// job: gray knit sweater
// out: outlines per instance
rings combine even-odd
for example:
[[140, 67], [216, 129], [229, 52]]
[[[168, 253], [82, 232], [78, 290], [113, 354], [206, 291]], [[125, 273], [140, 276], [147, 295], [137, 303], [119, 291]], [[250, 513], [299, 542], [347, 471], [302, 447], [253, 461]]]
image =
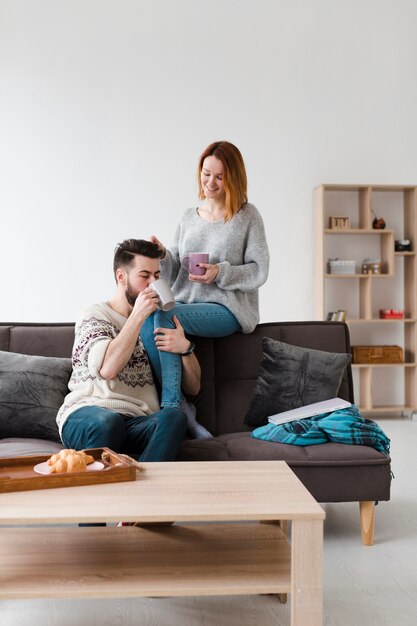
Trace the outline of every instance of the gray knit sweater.
[[[209, 222], [200, 217], [196, 208], [188, 209], [183, 215], [175, 231], [172, 243], [161, 263], [161, 275], [171, 284], [176, 300], [185, 303], [208, 302], [222, 304], [234, 314], [241, 326], [244, 333], [251, 333], [259, 321], [259, 306], [258, 289], [267, 280], [269, 264], [269, 255], [262, 218], [254, 205], [246, 203], [236, 215], [228, 222], [223, 221]], [[189, 281], [187, 271], [181, 267], [181, 260], [191, 252], [209, 252], [209, 262], [220, 266], [220, 270], [214, 283], [207, 285]]]

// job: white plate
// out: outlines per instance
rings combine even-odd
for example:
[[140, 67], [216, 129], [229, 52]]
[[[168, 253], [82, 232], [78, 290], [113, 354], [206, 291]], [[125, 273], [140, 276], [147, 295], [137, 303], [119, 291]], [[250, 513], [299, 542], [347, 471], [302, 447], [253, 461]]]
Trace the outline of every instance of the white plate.
[[[42, 462], [34, 466], [34, 471], [40, 474], [46, 475], [50, 474], [50, 469], [46, 462]], [[98, 461], [95, 461], [87, 465], [87, 471], [95, 471], [104, 469], [104, 464]], [[65, 472], [66, 475], [70, 472]]]

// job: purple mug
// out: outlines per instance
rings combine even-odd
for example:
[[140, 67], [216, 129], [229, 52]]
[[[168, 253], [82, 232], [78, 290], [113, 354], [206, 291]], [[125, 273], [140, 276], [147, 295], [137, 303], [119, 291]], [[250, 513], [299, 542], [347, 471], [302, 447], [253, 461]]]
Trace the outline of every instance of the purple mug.
[[183, 268], [187, 270], [190, 274], [197, 275], [204, 275], [206, 272], [206, 268], [198, 267], [198, 263], [209, 263], [209, 255], [210, 254], [206, 253], [193, 252], [183, 258], [181, 263]]

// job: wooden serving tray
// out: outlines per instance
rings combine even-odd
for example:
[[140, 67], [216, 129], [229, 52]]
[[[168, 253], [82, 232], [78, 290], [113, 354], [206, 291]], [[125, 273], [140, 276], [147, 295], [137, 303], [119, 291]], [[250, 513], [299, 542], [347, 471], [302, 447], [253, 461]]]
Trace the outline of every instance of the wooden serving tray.
[[105, 467], [101, 470], [43, 475], [34, 471], [34, 466], [47, 460], [53, 455], [39, 455], [23, 457], [13, 457], [0, 459], [0, 493], [19, 491], [65, 487], [136, 480], [136, 473], [138, 466], [133, 459], [131, 460], [114, 452], [107, 447], [102, 448], [86, 449], [85, 452], [93, 456], [95, 460], [103, 463]]

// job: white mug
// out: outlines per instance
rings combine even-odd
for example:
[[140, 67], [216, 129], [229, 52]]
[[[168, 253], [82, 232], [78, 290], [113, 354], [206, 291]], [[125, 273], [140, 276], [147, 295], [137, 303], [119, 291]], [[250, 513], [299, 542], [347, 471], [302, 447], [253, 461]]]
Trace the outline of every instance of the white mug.
[[159, 279], [150, 284], [150, 288], [155, 291], [158, 297], [159, 302], [158, 306], [163, 312], [171, 310], [175, 305], [175, 299], [171, 289], [168, 283], [163, 279]]

